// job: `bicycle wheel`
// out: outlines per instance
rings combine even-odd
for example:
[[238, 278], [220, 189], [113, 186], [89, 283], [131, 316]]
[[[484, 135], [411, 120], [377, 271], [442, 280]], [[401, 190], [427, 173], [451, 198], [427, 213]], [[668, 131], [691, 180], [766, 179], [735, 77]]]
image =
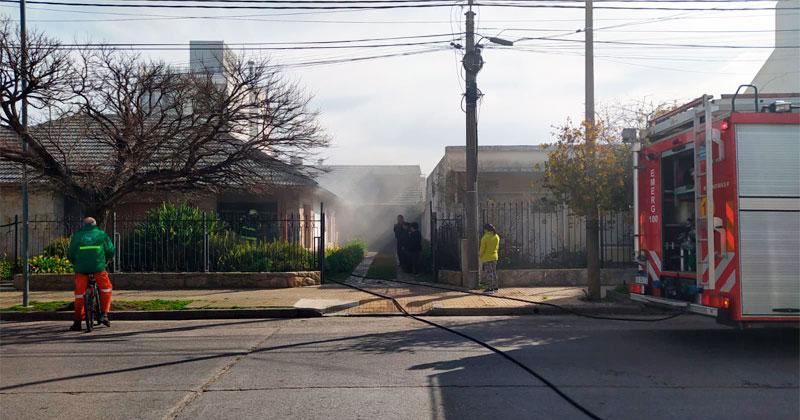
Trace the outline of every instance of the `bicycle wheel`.
[[96, 325], [101, 325], [102, 316], [100, 300], [99, 291], [96, 286], [94, 289], [94, 309], [95, 321]]
[[86, 291], [84, 297], [84, 318], [87, 332], [91, 332], [93, 328], [94, 318], [94, 292], [93, 288], [89, 287]]

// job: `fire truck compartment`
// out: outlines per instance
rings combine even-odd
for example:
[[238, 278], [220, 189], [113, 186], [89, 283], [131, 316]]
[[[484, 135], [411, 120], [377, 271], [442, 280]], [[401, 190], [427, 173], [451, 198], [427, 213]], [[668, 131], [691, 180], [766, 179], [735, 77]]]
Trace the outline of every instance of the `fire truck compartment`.
[[[695, 273], [696, 268], [695, 245], [695, 202], [694, 149], [687, 145], [664, 152], [661, 157], [662, 203], [662, 238], [663, 272]], [[690, 284], [676, 286], [681, 289], [688, 285], [693, 285], [695, 281], [691, 279], [686, 279]], [[685, 297], [691, 299], [690, 295]]]
[[800, 132], [798, 125], [781, 125], [738, 124], [736, 128], [739, 210], [741, 305], [743, 316], [788, 316], [800, 314], [800, 219]]

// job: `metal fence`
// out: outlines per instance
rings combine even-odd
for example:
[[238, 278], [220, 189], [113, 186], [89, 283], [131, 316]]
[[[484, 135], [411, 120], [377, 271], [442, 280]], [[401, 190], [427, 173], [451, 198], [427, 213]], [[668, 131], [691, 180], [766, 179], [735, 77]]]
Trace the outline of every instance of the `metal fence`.
[[460, 242], [464, 235], [463, 225], [461, 217], [446, 218], [438, 219], [436, 213], [433, 213], [431, 219], [431, 238], [432, 264], [435, 270], [443, 269], [448, 270], [461, 270]]
[[[194, 219], [119, 219], [112, 214], [102, 227], [113, 239], [117, 252], [109, 267], [117, 272], [223, 272], [299, 271], [319, 269], [322, 255], [320, 249], [324, 227], [320, 220], [301, 218], [294, 215], [280, 219], [263, 215], [236, 214], [232, 213], [216, 214], [210, 213]], [[46, 254], [64, 254], [68, 239], [82, 224], [77, 218], [56, 220], [30, 220], [29, 225], [29, 252], [31, 256]], [[21, 254], [22, 223], [18, 218], [12, 223], [0, 226], [0, 254], [17, 261]]]
[[[586, 244], [585, 219], [571, 214], [568, 209], [561, 207], [545, 207], [529, 202], [507, 202], [503, 203], [481, 203], [480, 214], [481, 227], [486, 223], [493, 224], [501, 237], [498, 266], [502, 268], [586, 268]], [[621, 267], [633, 265], [633, 231], [630, 212], [602, 213], [599, 222], [600, 261], [602, 267]], [[436, 255], [437, 269], [460, 269], [460, 259], [455, 260], [456, 264], [445, 263], [454, 260], [444, 255], [460, 255], [460, 243], [451, 236], [465, 237], [460, 216], [432, 223], [432, 246]], [[448, 225], [450, 220], [458, 220], [457, 229]]]

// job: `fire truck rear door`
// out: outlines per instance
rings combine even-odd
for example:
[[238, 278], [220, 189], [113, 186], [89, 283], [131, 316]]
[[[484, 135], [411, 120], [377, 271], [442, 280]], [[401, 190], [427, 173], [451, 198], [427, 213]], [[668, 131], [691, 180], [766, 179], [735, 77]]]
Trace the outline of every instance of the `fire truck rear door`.
[[782, 316], [797, 314], [800, 310], [800, 126], [788, 124], [736, 124], [736, 146], [738, 181], [739, 210], [741, 305], [743, 315]]

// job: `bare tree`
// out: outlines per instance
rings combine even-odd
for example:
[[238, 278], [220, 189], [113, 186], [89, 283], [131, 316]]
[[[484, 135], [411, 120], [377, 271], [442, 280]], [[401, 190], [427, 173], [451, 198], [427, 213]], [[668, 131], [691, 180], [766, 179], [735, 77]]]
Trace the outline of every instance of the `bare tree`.
[[[253, 62], [232, 54], [225, 55], [219, 68], [193, 72], [181, 71], [160, 61], [149, 61], [137, 55], [102, 47], [85, 47], [68, 55], [51, 40], [40, 37], [40, 41], [54, 57], [66, 57], [58, 62], [52, 58], [39, 61], [52, 67], [57, 63], [61, 72], [68, 75], [54, 93], [44, 83], [27, 94], [42, 97], [40, 107], [52, 113], [53, 118], [26, 131], [21, 129], [13, 104], [3, 107], [2, 123], [33, 145], [25, 155], [19, 148], [0, 145], [0, 158], [27, 164], [80, 203], [87, 212], [101, 217], [131, 194], [158, 191], [218, 190], [226, 188], [269, 189], [271, 175], [288, 172], [299, 174], [302, 169], [287, 164], [291, 157], [305, 157], [329, 143], [317, 123], [317, 114], [309, 109], [309, 97], [295, 84], [288, 81], [265, 60]], [[18, 52], [18, 45], [9, 45], [7, 51]], [[4, 83], [3, 98], [7, 96]]]

